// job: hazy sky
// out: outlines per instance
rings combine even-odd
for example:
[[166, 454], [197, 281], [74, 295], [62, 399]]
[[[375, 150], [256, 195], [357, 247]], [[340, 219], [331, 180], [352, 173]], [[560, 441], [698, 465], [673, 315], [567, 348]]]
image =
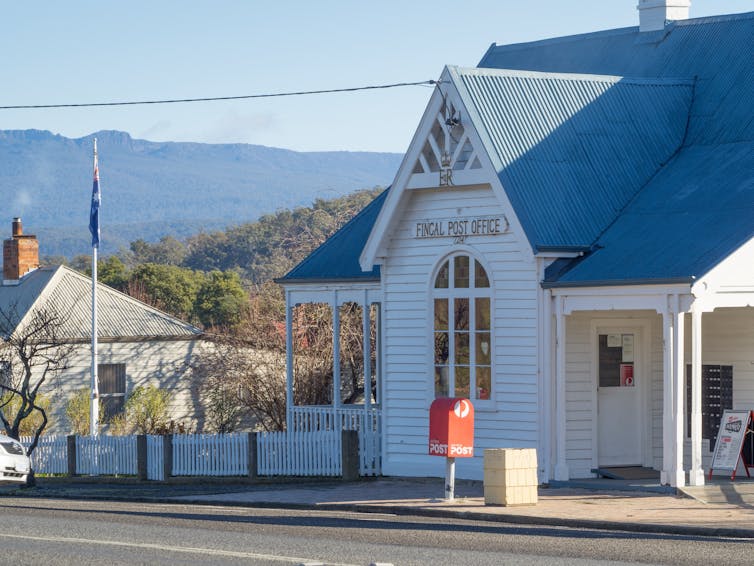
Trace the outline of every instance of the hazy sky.
[[[251, 0], [52, 1], [27, 0], [4, 3], [0, 23], [0, 51], [3, 55], [0, 106], [230, 96], [420, 81], [438, 78], [445, 64], [475, 66], [492, 42], [504, 44], [606, 29], [638, 25], [637, 0], [467, 0], [463, 2], [413, 0], [345, 1], [311, 0], [266, 2]], [[131, 136], [157, 141], [240, 142], [302, 150], [358, 150], [404, 152], [431, 92], [431, 87], [416, 86], [388, 90], [242, 101], [84, 109], [0, 110], [0, 129], [44, 129], [70, 137], [80, 137], [99, 130], [112, 129], [130, 132]], [[692, 0], [691, 17], [754, 10], [754, 0]]]

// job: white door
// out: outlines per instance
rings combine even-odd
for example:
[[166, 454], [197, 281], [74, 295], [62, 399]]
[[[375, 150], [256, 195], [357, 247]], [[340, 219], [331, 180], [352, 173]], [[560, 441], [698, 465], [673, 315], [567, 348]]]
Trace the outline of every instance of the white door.
[[642, 464], [642, 437], [643, 425], [640, 390], [647, 378], [641, 373], [639, 333], [634, 330], [614, 331], [599, 330], [597, 338], [598, 431], [598, 466], [629, 466]]

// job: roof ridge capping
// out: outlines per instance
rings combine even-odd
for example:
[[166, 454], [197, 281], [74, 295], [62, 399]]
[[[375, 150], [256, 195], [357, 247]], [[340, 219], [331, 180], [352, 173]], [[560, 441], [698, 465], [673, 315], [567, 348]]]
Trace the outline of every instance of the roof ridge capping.
[[[479, 62], [477, 67], [484, 67], [489, 56], [496, 50], [514, 51], [528, 49], [534, 46], [539, 46], [577, 42], [589, 38], [607, 37], [639, 33], [639, 25], [634, 26], [597, 31], [522, 42], [503, 44], [492, 43]], [[707, 16], [672, 21], [672, 25], [676, 27], [682, 27], [711, 24], [730, 21], [750, 19], [754, 19], [754, 11], [738, 13]]]
[[548, 79], [576, 81], [632, 84], [654, 86], [666, 86], [689, 85], [694, 84], [694, 79], [687, 77], [632, 77], [616, 75], [606, 75], [575, 73], [549, 72], [509, 69], [470, 67], [448, 66], [448, 70], [459, 78], [465, 76], [492, 76], [544, 80]]

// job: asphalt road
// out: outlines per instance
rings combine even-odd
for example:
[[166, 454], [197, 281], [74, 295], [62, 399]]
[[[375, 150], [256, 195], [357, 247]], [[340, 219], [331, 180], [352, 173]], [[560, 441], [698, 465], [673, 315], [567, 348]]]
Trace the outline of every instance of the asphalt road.
[[315, 564], [366, 565], [373, 563], [402, 565], [423, 564], [492, 565], [619, 564], [636, 563], [694, 565], [748, 563], [754, 555], [754, 543], [742, 540], [577, 530], [564, 528], [516, 526], [485, 522], [337, 512], [281, 510], [185, 505], [15, 498], [1, 497], [0, 502], [0, 564], [111, 565], [130, 564]]

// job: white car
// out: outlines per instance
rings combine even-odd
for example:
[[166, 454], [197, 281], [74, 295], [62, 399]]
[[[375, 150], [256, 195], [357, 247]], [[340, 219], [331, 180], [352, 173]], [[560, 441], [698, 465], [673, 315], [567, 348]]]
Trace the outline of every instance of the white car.
[[11, 481], [9, 482], [26, 483], [31, 469], [30, 460], [23, 445], [18, 441], [4, 435], [0, 435], [0, 482]]

